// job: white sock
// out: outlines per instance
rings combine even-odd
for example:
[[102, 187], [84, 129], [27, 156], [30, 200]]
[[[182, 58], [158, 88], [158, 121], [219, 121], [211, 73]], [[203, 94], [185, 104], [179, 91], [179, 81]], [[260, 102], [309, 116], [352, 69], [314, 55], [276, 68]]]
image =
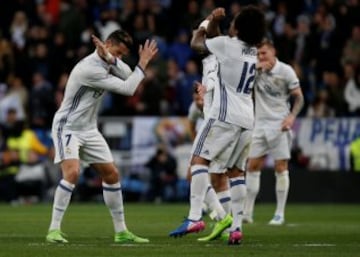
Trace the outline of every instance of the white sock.
[[217, 196], [222, 206], [225, 211], [225, 212], [229, 214], [231, 210], [231, 196], [229, 188], [228, 190], [222, 191], [217, 193]]
[[239, 227], [241, 231], [242, 225], [242, 221], [244, 205], [245, 200], [246, 196], [246, 190], [245, 177], [243, 176], [238, 176], [240, 177], [230, 178], [230, 184], [231, 202], [231, 206], [233, 218], [233, 222], [231, 228], [232, 231]]
[[53, 206], [52, 213], [52, 217], [50, 225], [49, 230], [57, 229], [61, 229], [61, 223], [64, 215], [70, 202], [71, 197], [73, 190], [75, 187], [75, 185], [70, 183], [63, 179], [59, 182], [55, 192]]
[[289, 178], [289, 174], [288, 170], [286, 170], [280, 173], [275, 171], [276, 181], [276, 193], [277, 205], [275, 213], [275, 215], [279, 215], [283, 217], [284, 217], [285, 207], [287, 199], [290, 183]]
[[124, 214], [123, 199], [122, 195], [121, 186], [119, 182], [115, 184], [110, 185], [103, 182], [102, 184], [103, 188], [103, 193], [104, 201], [107, 206], [108, 207], [113, 220], [114, 229], [115, 233], [121, 232], [122, 231], [127, 230], [127, 228], [125, 222]]
[[208, 185], [208, 189], [206, 193], [204, 202], [207, 204], [212, 212], [210, 214], [210, 218], [214, 219], [215, 218], [218, 220], [222, 219], [225, 217], [226, 213], [221, 204], [219, 200], [215, 191], [211, 185]]
[[195, 165], [191, 166], [191, 173], [192, 179], [191, 177], [190, 194], [190, 207], [188, 219], [193, 220], [200, 220], [202, 216], [202, 203], [204, 202], [205, 196], [208, 186], [210, 183], [210, 181], [208, 173], [208, 166], [204, 165]]
[[253, 218], [254, 205], [255, 205], [256, 198], [258, 194], [260, 186], [260, 176], [261, 172], [259, 171], [256, 171], [252, 172], [247, 172], [246, 175], [246, 183], [247, 193], [245, 202], [244, 215], [245, 216]]

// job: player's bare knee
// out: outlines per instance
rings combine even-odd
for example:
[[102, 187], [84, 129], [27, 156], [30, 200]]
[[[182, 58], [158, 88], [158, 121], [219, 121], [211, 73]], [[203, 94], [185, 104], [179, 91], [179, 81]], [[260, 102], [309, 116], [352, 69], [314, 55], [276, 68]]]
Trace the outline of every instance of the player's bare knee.
[[280, 161], [276, 161], [275, 164], [275, 170], [277, 173], [281, 173], [287, 170], [288, 170], [288, 161], [286, 160], [278, 160]]
[[118, 170], [115, 167], [114, 169], [110, 169], [103, 173], [102, 177], [104, 182], [108, 184], [114, 184], [118, 182], [119, 182], [120, 178]]
[[99, 174], [104, 182], [108, 184], [114, 184], [118, 182], [119, 182], [119, 178], [120, 178], [118, 169], [116, 167], [113, 163], [104, 163], [100, 164], [92, 164], [92, 166]]
[[79, 162], [76, 160], [64, 160], [61, 164], [62, 175], [65, 180], [73, 184], [76, 184], [79, 178], [80, 172]]
[[257, 158], [258, 159], [249, 159], [248, 164], [248, 171], [258, 171], [262, 169], [262, 165], [263, 161], [261, 159]]
[[66, 170], [63, 170], [63, 178], [67, 181], [73, 184], [76, 184], [79, 178], [79, 173], [80, 173], [78, 169], [74, 168], [70, 168]]

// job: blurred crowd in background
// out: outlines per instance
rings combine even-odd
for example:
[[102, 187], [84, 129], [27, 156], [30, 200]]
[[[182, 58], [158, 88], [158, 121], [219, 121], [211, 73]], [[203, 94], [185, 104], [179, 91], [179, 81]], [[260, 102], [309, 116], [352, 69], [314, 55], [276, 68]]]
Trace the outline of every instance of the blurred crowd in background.
[[[1, 110], [5, 110], [10, 98], [19, 98], [19, 118], [26, 119], [33, 125], [50, 126], [52, 116], [61, 100], [68, 74], [76, 62], [94, 50], [91, 40], [91, 34], [99, 35], [103, 41], [112, 30], [120, 28], [127, 30], [134, 39], [133, 53], [125, 60], [132, 66], [136, 65], [138, 44], [142, 43], [148, 38], [155, 38], [160, 49], [158, 57], [147, 71], [147, 78], [133, 97], [124, 97], [110, 94], [105, 98], [102, 110], [102, 115], [186, 115], [191, 101], [192, 85], [195, 80], [200, 80], [201, 70], [199, 59], [190, 48], [189, 41], [194, 23], [204, 18], [217, 6], [225, 7], [228, 16], [221, 25], [224, 32], [228, 28], [230, 20], [240, 10], [242, 5], [252, 3], [259, 4], [266, 14], [270, 35], [275, 43], [279, 59], [290, 64], [296, 69], [306, 96], [306, 107], [303, 111], [302, 116], [348, 116], [359, 114], [360, 102], [354, 100], [359, 94], [359, 81], [354, 85], [355, 72], [360, 62], [360, 4], [358, 0], [330, 0], [260, 1], [206, 0], [200, 1], [138, 0], [13, 0], [0, 2], [0, 92]], [[347, 94], [347, 87], [352, 88], [352, 93]], [[6, 120], [3, 112], [0, 121]]]
[[[153, 38], [158, 42], [159, 52], [155, 60], [146, 71], [146, 78], [141, 84], [134, 96], [128, 97], [109, 93], [105, 95], [100, 114], [104, 116], [186, 116], [192, 99], [193, 82], [201, 80], [201, 60], [190, 48], [189, 42], [194, 24], [200, 20], [206, 18], [214, 8], [220, 6], [226, 9], [227, 16], [220, 25], [225, 34], [231, 20], [244, 5], [257, 4], [264, 10], [268, 24], [269, 34], [276, 46], [278, 58], [294, 67], [301, 81], [306, 103], [300, 116], [307, 117], [354, 117], [360, 115], [360, 0], [294, 0], [290, 1], [270, 0], [183, 0], [179, 1], [171, 0], [1, 0], [0, 5], [0, 187], [6, 191], [12, 187], [5, 175], [19, 174], [20, 163], [36, 169], [36, 164], [44, 160], [51, 160], [53, 152], [49, 131], [54, 113], [61, 102], [69, 72], [77, 62], [95, 50], [90, 35], [98, 35], [103, 41], [113, 30], [121, 28], [129, 32], [135, 40], [131, 55], [124, 59], [132, 67], [136, 66], [138, 45], [143, 43], [148, 38]], [[55, 179], [41, 177], [42, 181], [52, 181]], [[8, 200], [14, 197], [10, 194]]]

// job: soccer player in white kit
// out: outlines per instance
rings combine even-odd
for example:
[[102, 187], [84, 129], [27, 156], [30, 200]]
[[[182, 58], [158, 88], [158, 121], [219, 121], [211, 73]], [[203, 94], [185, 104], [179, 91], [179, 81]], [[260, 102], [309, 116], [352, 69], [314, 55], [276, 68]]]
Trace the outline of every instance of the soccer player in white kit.
[[[255, 200], [260, 188], [260, 174], [266, 154], [270, 154], [275, 159], [276, 195], [277, 205], [274, 216], [269, 223], [271, 225], [280, 225], [284, 223], [285, 219], [284, 213], [289, 189], [289, 182], [288, 161], [290, 158], [290, 150], [292, 138], [291, 129], [295, 119], [303, 106], [304, 100], [298, 77], [292, 67], [280, 61], [276, 57], [276, 51], [273, 44], [270, 40], [265, 39], [258, 48], [258, 73], [255, 80], [255, 127], [253, 133], [249, 154], [248, 167], [246, 178], [247, 184], [247, 195], [244, 214], [244, 222], [253, 223], [253, 213]], [[294, 97], [293, 105], [290, 111], [289, 98]]]
[[[203, 122], [207, 118], [210, 111], [213, 100], [214, 87], [219, 87], [218, 68], [218, 61], [215, 55], [211, 54], [202, 59], [203, 72], [202, 73], [202, 82], [195, 82], [194, 86], [195, 93], [194, 91], [193, 102], [189, 109], [188, 117], [194, 134], [194, 140], [197, 133], [196, 130], [199, 121]], [[212, 161], [209, 168], [209, 173], [211, 182], [208, 186], [204, 201], [204, 205], [209, 211], [210, 218], [217, 219], [216, 206], [217, 202], [214, 198], [218, 198], [226, 213], [230, 213], [230, 194], [228, 184], [228, 179], [224, 172], [224, 168], [222, 168], [214, 161]], [[191, 181], [191, 176], [190, 167], [189, 165], [188, 176], [188, 180]]]
[[[211, 161], [209, 168], [210, 180], [211, 182], [205, 196], [205, 203], [210, 210], [210, 217], [213, 219], [218, 219], [215, 208], [216, 204], [214, 198], [218, 198], [226, 213], [230, 213], [230, 200], [231, 202], [228, 178], [226, 174], [226, 168], [220, 166], [216, 161]], [[213, 102], [215, 88], [219, 88], [220, 84], [219, 77], [219, 64], [218, 60], [214, 54], [209, 54], [202, 59], [203, 74], [201, 83], [197, 82], [197, 88], [199, 93], [203, 98], [203, 110], [204, 118], [207, 119], [210, 113]], [[220, 29], [217, 23], [214, 19], [212, 24], [206, 29], [207, 37], [214, 37], [220, 35]], [[233, 26], [231, 26], [229, 30], [229, 36], [236, 36], [232, 30]], [[209, 20], [205, 20], [199, 26], [203, 26], [209, 23]]]
[[110, 34], [104, 43], [94, 36], [93, 37], [97, 50], [77, 63], [71, 72], [65, 90], [64, 99], [53, 120], [52, 133], [55, 149], [55, 163], [60, 163], [63, 177], [58, 186], [55, 193], [51, 221], [46, 241], [53, 243], [68, 243], [61, 230], [61, 223], [65, 212], [70, 202], [71, 196], [79, 177], [80, 167], [80, 160], [87, 162], [99, 173], [103, 181], [103, 197], [112, 217], [115, 233], [114, 242], [119, 243], [146, 243], [150, 241], [135, 235], [128, 230], [125, 223], [121, 185], [119, 179], [119, 172], [113, 161], [109, 147], [97, 127], [97, 116], [103, 93], [107, 90], [124, 95], [133, 95], [137, 87], [144, 77], [144, 71], [150, 61], [158, 51], [155, 41], [146, 41], [144, 45], [139, 47], [139, 63], [133, 72], [120, 58], [128, 53], [132, 40], [127, 32], [120, 30], [116, 30]]
[[[209, 241], [215, 239], [227, 228], [231, 225], [231, 231], [229, 237], [229, 244], [238, 244], [242, 239], [241, 229], [243, 205], [246, 192], [244, 175], [245, 165], [254, 120], [252, 96], [252, 89], [257, 59], [257, 50], [255, 46], [260, 43], [265, 34], [265, 21], [263, 12], [253, 6], [245, 6], [234, 19], [233, 24], [237, 37], [220, 36], [206, 40], [206, 32], [205, 28], [200, 29], [193, 38], [191, 44], [194, 49], [202, 53], [210, 52], [216, 56], [219, 62], [219, 72], [220, 86], [215, 88], [213, 103], [209, 115], [196, 137], [192, 151], [191, 170], [192, 175], [191, 188], [190, 210], [187, 218], [178, 228], [171, 232], [170, 236], [179, 236], [189, 233], [198, 232], [204, 228], [204, 223], [201, 219], [201, 208], [209, 182], [208, 167], [210, 162], [214, 160], [228, 169], [227, 174], [230, 180], [231, 204], [233, 219], [224, 210], [220, 204], [217, 212], [221, 220], [216, 223], [210, 235], [199, 241]], [[225, 14], [224, 8], [218, 8], [213, 11], [212, 19], [224, 18]]]

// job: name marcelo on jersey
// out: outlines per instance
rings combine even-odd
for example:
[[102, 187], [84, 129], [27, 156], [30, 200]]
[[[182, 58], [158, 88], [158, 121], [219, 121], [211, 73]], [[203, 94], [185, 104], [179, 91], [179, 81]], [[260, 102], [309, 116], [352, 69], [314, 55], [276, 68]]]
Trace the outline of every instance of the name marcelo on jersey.
[[257, 50], [253, 48], [245, 48], [243, 49], [242, 50], [242, 55], [244, 55], [257, 56]]

